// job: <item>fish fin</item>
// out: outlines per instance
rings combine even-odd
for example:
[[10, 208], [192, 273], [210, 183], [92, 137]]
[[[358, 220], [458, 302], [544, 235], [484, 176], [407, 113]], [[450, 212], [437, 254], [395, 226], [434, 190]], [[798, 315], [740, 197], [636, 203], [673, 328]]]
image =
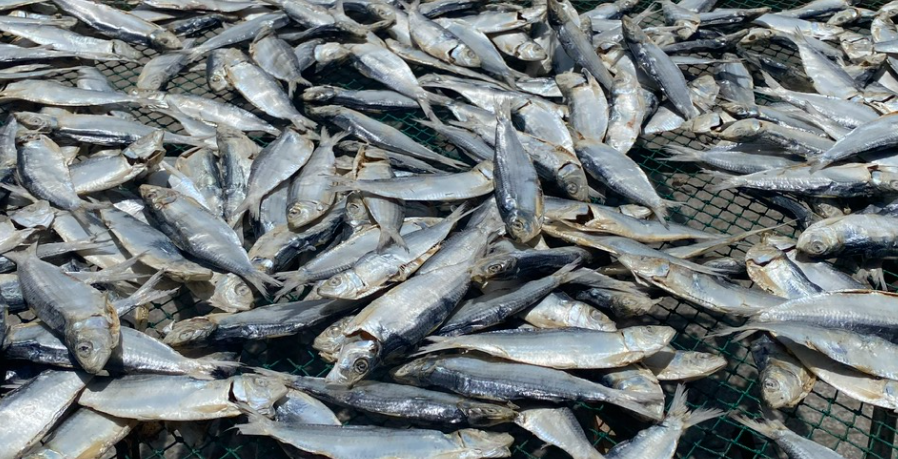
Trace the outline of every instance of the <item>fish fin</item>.
[[687, 147], [678, 145], [667, 145], [664, 150], [669, 156], [665, 158], [659, 158], [659, 161], [682, 162], [701, 162], [701, 151]]
[[583, 265], [584, 261], [583, 259], [567, 264], [551, 275], [554, 277], [561, 277], [561, 283], [570, 283], [582, 277], [587, 277], [591, 274], [587, 272], [579, 271], [578, 268]]
[[293, 99], [297, 86], [297, 82], [295, 80], [293, 81], [288, 81], [287, 84], [287, 94], [290, 99]]
[[0, 188], [5, 189], [11, 193], [29, 200], [36, 203], [42, 200], [34, 196], [23, 187], [7, 183], [0, 183]]
[[[705, 334], [705, 338], [710, 338], [727, 336], [736, 333], [749, 331], [753, 333], [758, 329], [754, 327], [752, 322], [748, 322], [748, 323], [742, 326], [736, 327], [726, 327], [720, 328], [713, 332], [706, 335]], [[743, 335], [739, 335], [740, 337]]]
[[294, 271], [292, 272], [285, 272], [279, 273], [276, 277], [281, 280], [283, 284], [282, 288], [275, 293], [275, 298], [279, 299], [300, 287], [310, 284], [313, 282], [301, 275], [301, 271]]
[[416, 99], [423, 112], [424, 112], [427, 118], [431, 120], [437, 120], [438, 118], [433, 111], [432, 106], [431, 108], [429, 96], [423, 95], [419, 95]]
[[240, 362], [210, 358], [200, 358], [195, 360], [198, 367], [187, 375], [196, 379], [217, 379], [218, 377], [232, 375], [235, 371], [244, 366]]
[[253, 269], [248, 272], [242, 273], [241, 277], [256, 288], [264, 296], [268, 296], [268, 290], [266, 285], [271, 285], [277, 287], [283, 286], [283, 284], [272, 276], [257, 269]]
[[824, 159], [819, 156], [815, 156], [808, 160], [807, 164], [811, 166], [809, 171], [813, 174], [829, 166], [833, 161]]
[[458, 348], [457, 344], [450, 341], [456, 338], [453, 336], [440, 336], [434, 335], [425, 338], [432, 343], [420, 347], [416, 352], [410, 354], [410, 357], [415, 357], [443, 350], [449, 350]]
[[688, 392], [683, 384], [679, 384], [676, 389], [671, 405], [668, 411], [667, 417], [672, 417], [682, 419], [686, 428], [708, 420], [721, 416], [723, 411], [716, 409], [706, 409], [702, 408], [694, 411], [689, 411], [687, 403]]
[[762, 419], [760, 420], [752, 419], [746, 416], [738, 414], [730, 415], [730, 418], [768, 438], [772, 438], [779, 431], [787, 429], [787, 428], [780, 420]]
[[724, 174], [720, 174], [715, 171], [705, 171], [706, 173], [710, 173], [714, 177], [723, 179], [722, 181], [716, 184], [710, 186], [706, 188], [709, 192], [717, 192], [731, 189], [739, 187], [738, 180], [739, 176], [731, 176]]
[[180, 289], [178, 288], [167, 290], [157, 290], [154, 288], [161, 280], [166, 271], [162, 270], [157, 272], [151, 277], [137, 290], [128, 297], [114, 302], [115, 307], [119, 315], [124, 315], [141, 305], [164, 299], [173, 295]]
[[652, 212], [657, 219], [666, 229], [669, 228], [669, 222], [667, 221], [668, 215], [667, 209], [664, 205], [659, 207], [655, 207], [651, 208]]
[[240, 424], [233, 426], [243, 435], [266, 436], [270, 435], [270, 428], [276, 423], [266, 417], [258, 413], [246, 404], [238, 402], [237, 405], [240, 410], [247, 416], [249, 422], [246, 424]]
[[386, 229], [381, 226], [380, 232], [380, 236], [376, 250], [379, 254], [388, 246], [391, 241], [395, 242], [396, 244], [405, 249], [408, 250], [408, 248], [404, 240], [400, 234], [397, 230], [390, 229]]

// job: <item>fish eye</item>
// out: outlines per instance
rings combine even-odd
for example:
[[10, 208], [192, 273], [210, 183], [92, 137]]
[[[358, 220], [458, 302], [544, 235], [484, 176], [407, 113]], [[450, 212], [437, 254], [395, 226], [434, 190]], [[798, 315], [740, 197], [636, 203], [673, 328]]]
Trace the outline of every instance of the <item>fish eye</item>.
[[512, 230], [516, 232], [520, 232], [524, 231], [525, 227], [525, 226], [522, 220], [518, 218], [516, 218], [511, 221], [510, 225]]
[[826, 244], [822, 241], [817, 239], [809, 243], [808, 248], [810, 252], [818, 254], [823, 253], [826, 249]]
[[361, 358], [354, 361], [353, 366], [353, 370], [357, 373], [362, 374], [366, 373], [369, 369], [369, 365], [368, 360], [364, 358]]
[[766, 379], [764, 382], [764, 389], [766, 390], [773, 391], [778, 389], [779, 385], [775, 380], [770, 379]]
[[494, 274], [499, 272], [502, 270], [502, 266], [504, 266], [500, 263], [494, 263], [496, 264], [492, 264], [487, 267], [487, 271]]
[[579, 190], [579, 186], [575, 183], [567, 183], [565, 188], [567, 192], [567, 193], [572, 195], [578, 192]]
[[81, 342], [77, 344], [76, 348], [76, 352], [79, 354], [87, 354], [93, 351], [93, 346], [91, 343], [87, 342]]
[[334, 277], [328, 280], [328, 284], [335, 287], [340, 286], [342, 283], [342, 279], [339, 277]]
[[242, 295], [246, 295], [251, 294], [251, 291], [248, 286], [244, 285], [239, 285], [235, 290], [237, 294]]

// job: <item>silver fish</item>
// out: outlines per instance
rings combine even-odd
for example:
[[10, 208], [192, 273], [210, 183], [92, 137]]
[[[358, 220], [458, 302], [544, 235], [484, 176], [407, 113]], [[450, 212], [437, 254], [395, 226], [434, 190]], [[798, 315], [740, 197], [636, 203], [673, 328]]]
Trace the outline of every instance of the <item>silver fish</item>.
[[[47, 370], [0, 400], [0, 419], [6, 427], [2, 433], [2, 459], [15, 459], [22, 456], [31, 446], [38, 444], [43, 436], [48, 433], [75, 400], [91, 379], [90, 375], [74, 371], [65, 371]], [[34, 402], [40, 399], [40, 403]]]
[[731, 417], [741, 424], [774, 441], [793, 458], [845, 459], [842, 455], [811, 440], [795, 433], [790, 430], [779, 420], [766, 419], [756, 420], [740, 415], [735, 415]]
[[298, 229], [326, 214], [336, 200], [336, 195], [332, 188], [331, 177], [336, 174], [335, 160], [333, 146], [349, 133], [341, 133], [331, 136], [322, 128], [320, 142], [300, 170], [291, 181], [288, 193], [287, 214], [287, 222], [291, 229]]
[[511, 122], [510, 109], [507, 104], [497, 111], [496, 147], [494, 159], [495, 167], [496, 201], [501, 215], [506, 223], [508, 233], [519, 242], [527, 242], [534, 238], [540, 231], [544, 214], [543, 193], [535, 170], [529, 155], [525, 151]]
[[600, 459], [604, 457], [593, 447], [573, 413], [569, 408], [535, 408], [522, 411], [515, 419], [515, 423], [531, 432], [539, 438], [562, 449], [576, 459]]
[[159, 26], [124, 11], [105, 4], [96, 3], [89, 0], [54, 0], [54, 4], [64, 11], [105, 35], [138, 44], [166, 49], [178, 49], [182, 47], [182, 43], [174, 34]]

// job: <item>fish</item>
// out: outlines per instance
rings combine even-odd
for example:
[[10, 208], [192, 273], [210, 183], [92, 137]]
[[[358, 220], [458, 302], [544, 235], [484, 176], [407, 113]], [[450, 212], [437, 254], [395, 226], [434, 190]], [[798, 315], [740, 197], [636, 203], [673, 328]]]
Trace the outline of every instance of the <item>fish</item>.
[[75, 401], [91, 379], [91, 375], [76, 371], [45, 370], [13, 392], [0, 399], [0, 417], [7, 427], [3, 432], [3, 458], [14, 459], [23, 455], [31, 447], [38, 444]]
[[127, 12], [108, 5], [87, 0], [53, 0], [56, 6], [85, 24], [105, 35], [137, 44], [171, 50], [181, 48], [182, 44], [179, 38], [169, 31], [153, 23], [144, 20]]
[[493, 161], [495, 165], [494, 177], [496, 201], [500, 214], [505, 222], [508, 234], [519, 242], [526, 243], [535, 237], [540, 231], [544, 214], [544, 200], [541, 186], [531, 159], [524, 149], [511, 122], [510, 107], [507, 103], [497, 110], [496, 147]]
[[332, 136], [322, 129], [319, 143], [299, 171], [291, 180], [288, 194], [287, 211], [287, 222], [290, 228], [298, 229], [318, 219], [329, 210], [336, 200], [336, 195], [333, 191], [329, 177], [335, 175], [336, 170], [333, 146], [349, 133], [339, 133]]
[[[280, 424], [258, 415], [250, 414], [250, 423], [236, 426], [243, 435], [265, 435], [309, 453], [335, 457], [374, 458], [399, 457], [407, 457], [409, 451], [422, 457], [456, 456], [508, 457], [512, 454], [508, 448], [513, 441], [513, 437], [505, 433], [493, 433], [471, 429], [463, 429], [446, 434], [436, 430], [412, 429], [398, 429], [386, 427], [366, 426], [305, 425], [301, 434], [289, 424]], [[386, 437], [390, 442], [383, 442]]]
[[760, 372], [759, 377], [761, 384], [761, 394], [766, 404], [772, 408], [794, 407], [810, 394], [816, 382], [816, 376], [798, 360], [789, 353], [783, 345], [776, 342], [766, 335], [762, 335], [753, 342], [751, 346], [752, 355]]
[[256, 375], [242, 375], [224, 379], [203, 380], [177, 375], [130, 375], [117, 378], [96, 378], [89, 383], [77, 400], [80, 405], [115, 417], [143, 421], [195, 421], [235, 417], [241, 414], [240, 404], [259, 411], [273, 411], [272, 405], [287, 394], [287, 388], [277, 380]]
[[[281, 286], [281, 282], [253, 266], [236, 233], [222, 220], [201, 206], [195, 201], [173, 190], [145, 184], [140, 186], [140, 192], [156, 220], [160, 225], [159, 229], [169, 237], [176, 246], [209, 264], [239, 275], [261, 292], [267, 292], [266, 285]], [[197, 234], [204, 235], [200, 238], [192, 237]]]
[[732, 418], [739, 423], [770, 439], [775, 441], [778, 446], [793, 456], [798, 457], [811, 457], [823, 459], [843, 459], [842, 455], [811, 440], [801, 436], [788, 429], [781, 421], [774, 419], [765, 419], [757, 420], [741, 415], [733, 415]]
[[592, 401], [612, 403], [634, 412], [651, 417], [653, 413], [644, 405], [657, 400], [656, 396], [626, 391], [616, 390], [569, 374], [559, 370], [524, 364], [506, 362], [496, 359], [462, 354], [458, 355], [434, 355], [422, 357], [390, 370], [393, 378], [402, 383], [423, 386], [437, 386], [465, 396], [497, 401], [506, 401], [522, 399], [531, 399], [547, 401]]
[[317, 378], [294, 376], [286, 380], [288, 385], [310, 393], [336, 405], [352, 408], [391, 417], [425, 424], [435, 422], [452, 425], [467, 425], [475, 427], [487, 427], [513, 421], [517, 414], [512, 408], [498, 404], [479, 401], [455, 395], [402, 384], [366, 380], [360, 381], [350, 388], [328, 386], [325, 380]]
[[686, 404], [688, 393], [683, 385], [678, 385], [667, 413], [662, 422], [643, 431], [634, 438], [623, 442], [612, 448], [605, 456], [612, 459], [633, 458], [673, 458], [680, 437], [685, 430], [699, 423], [711, 420], [721, 416], [723, 412], [719, 410], [702, 408], [690, 411]]
[[36, 246], [32, 245], [26, 252], [14, 255], [10, 253], [4, 254], [17, 262], [17, 271], [23, 296], [26, 302], [55, 333], [62, 336], [68, 349], [72, 352], [80, 367], [89, 373], [96, 374], [103, 370], [120, 341], [120, 331], [121, 327], [119, 317], [108, 295], [68, 275], [60, 268], [38, 258], [36, 254]]
[[41, 446], [23, 457], [33, 459], [69, 455], [74, 458], [92, 454], [103, 454], [129, 434], [136, 425], [136, 421], [117, 418], [96, 412], [88, 408], [80, 408], [65, 418], [59, 426], [43, 441]]
[[[432, 343], [421, 348], [416, 355], [451, 349], [475, 350], [513, 361], [559, 369], [586, 369], [619, 367], [639, 361], [663, 348], [673, 337], [675, 331], [668, 327], [647, 326], [643, 327], [627, 327], [614, 332], [610, 332], [576, 329], [519, 329], [449, 337], [435, 336], [428, 338]], [[556, 352], [551, 349], [557, 345], [570, 352]]]
[[519, 414], [515, 421], [515, 423], [533, 433], [539, 438], [562, 449], [576, 459], [599, 459], [603, 457], [593, 446], [586, 436], [570, 408], [535, 408], [524, 410]]

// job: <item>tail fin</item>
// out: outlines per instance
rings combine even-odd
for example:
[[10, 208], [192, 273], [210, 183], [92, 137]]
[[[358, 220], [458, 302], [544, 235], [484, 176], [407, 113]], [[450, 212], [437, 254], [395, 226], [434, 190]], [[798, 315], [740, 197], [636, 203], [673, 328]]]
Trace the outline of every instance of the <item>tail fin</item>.
[[391, 240], [401, 247], [407, 250], [409, 250], [404, 240], [397, 229], [380, 227], [380, 236], [376, 251], [380, 253], [386, 248]]
[[612, 403], [653, 420], [660, 421], [664, 418], [659, 413], [650, 407], [651, 404], [663, 402], [663, 398], [655, 394], [630, 391], [615, 391], [614, 395], [607, 398], [607, 402]]
[[426, 338], [431, 343], [421, 347], [415, 352], [410, 355], [410, 357], [415, 357], [434, 352], [444, 350], [457, 349], [459, 346], [452, 341], [459, 337], [451, 336], [441, 336], [433, 335]]
[[[714, 332], [705, 335], [705, 338], [721, 337], [730, 335], [735, 333], [744, 332], [754, 332], [759, 330], [753, 322], [749, 322], [743, 326], [735, 327], [725, 327], [721, 328]], [[740, 334], [738, 338], [744, 339], [746, 336]]]
[[660, 161], [681, 162], [701, 162], [702, 158], [701, 155], [702, 151], [678, 145], [669, 145], [663, 150], [670, 155], [666, 158], [659, 158]]
[[210, 358], [200, 358], [194, 360], [195, 368], [188, 375], [196, 379], [214, 379], [219, 376], [223, 376], [233, 374], [235, 370], [243, 366], [240, 362]]
[[277, 287], [281, 287], [284, 285], [272, 276], [257, 269], [251, 269], [250, 271], [241, 273], [241, 277], [256, 288], [263, 296], [268, 296], [268, 290], [266, 285], [271, 285]]
[[708, 420], [713, 419], [722, 415], [723, 411], [716, 409], [699, 409], [692, 411], [689, 410], [686, 404], [688, 393], [684, 385], [680, 384], [677, 387], [669, 410], [667, 416], [682, 419], [686, 428]]
[[113, 304], [119, 316], [125, 315], [138, 306], [167, 298], [176, 293], [178, 288], [170, 290], [158, 290], [154, 288], [165, 273], [164, 271], [159, 271], [151, 277], [136, 291], [128, 297], [114, 302]]
[[781, 421], [766, 419], [758, 420], [752, 419], [746, 416], [745, 415], [730, 415], [732, 419], [766, 437], [773, 439], [778, 431], [788, 430], [787, 428]]
[[430, 97], [426, 95], [421, 95], [415, 98], [426, 116], [430, 120], [438, 120], [438, 118], [435, 114], [430, 104]]
[[811, 166], [810, 171], [811, 173], [815, 173], [829, 166], [832, 162], [831, 160], [825, 159], [820, 156], [816, 156], [809, 159], [807, 163]]
[[583, 259], [567, 264], [552, 274], [553, 277], [560, 278], [560, 283], [568, 283], [573, 282], [582, 277], [595, 277], [590, 273], [577, 270], [585, 263]]
[[286, 295], [300, 287], [313, 282], [304, 275], [304, 271], [300, 269], [299, 271], [277, 273], [277, 278], [282, 281], [282, 288], [275, 293], [275, 298], [280, 298]]
[[260, 414], [248, 406], [242, 404], [238, 404], [242, 412], [244, 412], [248, 419], [249, 423], [245, 424], [241, 424], [234, 426], [242, 435], [246, 435], [269, 436], [271, 432], [271, 427], [275, 425], [275, 422]]
[[669, 228], [669, 222], [667, 221], [668, 215], [667, 209], [664, 205], [659, 207], [651, 207], [652, 212], [659, 221], [665, 228]]

